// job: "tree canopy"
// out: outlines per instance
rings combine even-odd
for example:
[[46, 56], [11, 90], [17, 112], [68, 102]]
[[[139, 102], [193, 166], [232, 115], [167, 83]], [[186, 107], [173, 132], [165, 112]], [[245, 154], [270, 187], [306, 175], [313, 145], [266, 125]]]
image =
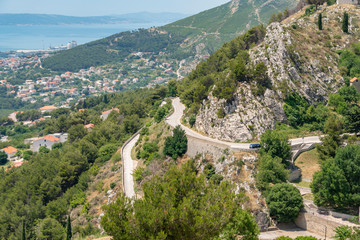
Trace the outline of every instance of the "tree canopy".
[[342, 207], [358, 207], [360, 204], [360, 146], [356, 145], [349, 145], [343, 148], [339, 148], [336, 152], [335, 158], [326, 160], [326, 162], [322, 164], [321, 171], [314, 173], [313, 182], [311, 186], [314, 197], [314, 202], [319, 206]]
[[261, 146], [260, 153], [262, 154], [266, 153], [270, 155], [270, 156], [274, 158], [277, 157], [281, 159], [282, 163], [287, 164], [291, 157], [291, 147], [288, 143], [288, 137], [284, 134], [281, 133], [277, 131], [266, 130], [266, 131], [261, 137]]
[[280, 183], [274, 185], [270, 190], [268, 195], [266, 197], [266, 201], [269, 207], [270, 215], [276, 217], [278, 222], [290, 222], [294, 221], [297, 217], [300, 211], [303, 206], [303, 200], [301, 195], [299, 191], [295, 186], [285, 183]]
[[141, 199], [136, 199], [130, 200], [122, 194], [115, 203], [104, 206], [105, 216], [100, 220], [104, 230], [116, 240], [125, 239], [211, 239], [222, 234], [227, 235], [230, 233], [246, 237], [243, 239], [255, 239], [259, 231], [253, 218], [240, 208], [244, 200], [244, 194], [234, 194], [234, 186], [228, 182], [224, 181], [219, 184], [212, 183], [202, 174], [198, 175], [193, 161], [189, 161], [179, 168], [175, 166], [171, 167], [162, 177], [156, 176], [143, 185], [144, 197]]
[[180, 126], [177, 126], [173, 131], [173, 136], [170, 136], [165, 139], [164, 152], [164, 154], [170, 156], [175, 160], [185, 154], [187, 150], [187, 145], [188, 143], [186, 135], [184, 130], [182, 130]]

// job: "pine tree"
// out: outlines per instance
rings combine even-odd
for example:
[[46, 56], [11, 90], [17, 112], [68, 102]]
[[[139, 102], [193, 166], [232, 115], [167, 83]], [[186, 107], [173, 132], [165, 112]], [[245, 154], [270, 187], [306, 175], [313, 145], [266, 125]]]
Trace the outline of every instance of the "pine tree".
[[26, 232], [25, 225], [25, 221], [23, 221], [23, 225], [22, 234], [22, 240], [26, 240]]
[[67, 225], [66, 240], [71, 240], [72, 236], [71, 222], [70, 215], [68, 215]]
[[343, 16], [342, 25], [342, 29], [344, 33], [348, 33], [349, 17], [348, 13], [346, 11]]
[[322, 13], [320, 13], [318, 17], [318, 26], [319, 30], [323, 30], [322, 21]]

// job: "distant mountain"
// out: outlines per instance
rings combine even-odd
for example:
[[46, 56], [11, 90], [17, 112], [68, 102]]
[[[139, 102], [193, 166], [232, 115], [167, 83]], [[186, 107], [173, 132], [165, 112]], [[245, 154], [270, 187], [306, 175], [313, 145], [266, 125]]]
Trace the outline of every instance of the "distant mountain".
[[211, 54], [221, 47], [224, 43], [239, 35], [254, 26], [267, 23], [273, 13], [281, 12], [287, 8], [291, 8], [297, 4], [298, 0], [233, 0], [228, 3], [161, 27], [145, 30], [119, 33], [103, 39], [82, 45], [72, 49], [59, 53], [54, 56], [44, 60], [43, 66], [54, 70], [61, 71], [65, 70], [74, 71], [92, 66], [97, 66], [120, 61], [134, 51], [149, 52], [155, 52], [164, 51], [171, 57], [179, 60], [190, 56], [194, 56], [198, 54]]
[[287, 8], [292, 8], [297, 4], [298, 0], [234, 0], [230, 2], [217, 7], [183, 19], [159, 28], [169, 32], [184, 33], [187, 37], [187, 38], [182, 47], [193, 47], [194, 45], [198, 46], [197, 50], [203, 53], [211, 53], [220, 48], [224, 43], [233, 39], [252, 27], [262, 24], [267, 24], [272, 14], [284, 11]]
[[188, 16], [189, 15], [178, 13], [171, 13], [167, 12], [161, 13], [140, 12], [138, 13], [134, 13], [112, 16], [93, 16], [85, 17], [67, 16], [61, 15], [39, 14], [0, 14], [0, 25], [61, 25], [68, 24], [66, 25], [77, 24], [112, 24], [128, 22], [131, 23], [138, 23], [155, 21], [164, 22], [170, 22], [178, 20]]

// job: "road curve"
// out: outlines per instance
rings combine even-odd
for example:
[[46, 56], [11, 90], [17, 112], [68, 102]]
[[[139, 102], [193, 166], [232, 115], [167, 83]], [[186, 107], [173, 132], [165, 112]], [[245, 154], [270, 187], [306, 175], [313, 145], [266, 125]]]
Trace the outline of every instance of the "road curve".
[[[241, 150], [249, 149], [250, 143], [235, 143], [227, 142], [215, 139], [202, 135], [195, 131], [181, 124], [180, 120], [182, 116], [185, 109], [185, 106], [181, 103], [179, 98], [173, 98], [172, 103], [174, 110], [173, 114], [166, 118], [165, 121], [168, 124], [173, 127], [180, 125], [187, 135], [204, 140], [211, 143], [227, 145], [230, 149], [234, 149]], [[131, 152], [136, 143], [140, 136], [138, 132], [126, 143], [124, 145], [122, 149], [123, 167], [124, 168], [123, 179], [124, 192], [127, 197], [131, 198], [136, 197], [134, 189], [134, 181], [133, 177], [134, 165], [134, 161], [131, 157]], [[321, 143], [319, 136], [311, 136], [313, 137], [298, 138], [289, 140], [291, 145], [295, 145], [305, 143], [305, 144], [312, 143]]]
[[[167, 124], [168, 124], [173, 127], [180, 125], [182, 129], [186, 132], [187, 135], [201, 139], [210, 142], [214, 143], [227, 145], [230, 149], [237, 149], [242, 150], [249, 149], [250, 144], [248, 143], [233, 143], [219, 140], [215, 139], [202, 135], [183, 125], [182, 125], [180, 121], [183, 114], [184, 109], [185, 111], [185, 106], [181, 103], [179, 98], [175, 98], [172, 100], [172, 104], [174, 109], [174, 113], [165, 120]], [[317, 136], [311, 136], [313, 137], [309, 137], [293, 139], [289, 140], [291, 144], [291, 145], [295, 145], [305, 143], [305, 144], [310, 143], [321, 143], [320, 138]]]
[[123, 175], [123, 179], [124, 183], [123, 183], [125, 195], [130, 198], [136, 197], [134, 189], [134, 180], [133, 178], [134, 164], [133, 160], [131, 156], [131, 152], [133, 148], [141, 135], [138, 132], [131, 140], [125, 144], [122, 150], [123, 166], [124, 170]]
[[184, 109], [185, 111], [185, 106], [181, 103], [179, 98], [176, 98], [172, 100], [172, 104], [174, 109], [174, 113], [165, 120], [167, 124], [168, 124], [173, 127], [175, 127], [179, 124], [184, 131], [185, 131], [188, 136], [190, 136], [214, 143], [219, 144], [227, 145], [229, 148], [234, 149], [249, 149], [250, 144], [248, 143], [232, 143], [219, 140], [215, 139], [202, 135], [187, 127], [183, 125], [182, 125], [180, 121], [183, 114]]

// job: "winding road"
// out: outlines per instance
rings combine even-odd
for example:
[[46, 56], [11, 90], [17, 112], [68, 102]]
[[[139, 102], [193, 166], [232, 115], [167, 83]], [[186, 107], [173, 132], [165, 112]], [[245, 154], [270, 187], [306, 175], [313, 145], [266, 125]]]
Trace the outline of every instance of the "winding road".
[[134, 189], [134, 183], [133, 174], [132, 176], [134, 169], [134, 161], [131, 156], [131, 152], [133, 148], [138, 140], [140, 136], [138, 132], [132, 139], [123, 146], [122, 153], [123, 165], [124, 169], [123, 174], [123, 180], [124, 192], [127, 197], [131, 198], [136, 197], [136, 195]]
[[[181, 124], [181, 118], [186, 107], [181, 103], [179, 98], [173, 98], [172, 103], [174, 110], [173, 114], [166, 118], [165, 121], [169, 126], [175, 127], [179, 124], [184, 131], [185, 131], [186, 135], [206, 141], [210, 143], [220, 144], [228, 146], [232, 150], [246, 150], [250, 149], [250, 143], [233, 143], [219, 140], [208, 137], [201, 134]], [[134, 161], [131, 157], [131, 151], [134, 146], [139, 138], [139, 134], [136, 134], [131, 140], [124, 144], [122, 151], [122, 155], [124, 170], [123, 178], [124, 186], [124, 191], [127, 197], [131, 198], [136, 196], [134, 189], [134, 182], [132, 173], [134, 169]], [[292, 146], [300, 144], [305, 144], [320, 143], [320, 137], [316, 136], [300, 138], [289, 140]]]
[[[167, 124], [168, 124], [173, 127], [180, 125], [182, 129], [186, 132], [187, 135], [204, 140], [209, 142], [221, 144], [226, 145], [231, 149], [237, 149], [241, 150], [249, 149], [250, 145], [249, 143], [233, 143], [219, 140], [215, 139], [202, 135], [195, 131], [183, 125], [182, 125], [180, 121], [183, 114], [184, 109], [185, 111], [185, 106], [181, 103], [179, 98], [175, 98], [174, 100], [173, 98], [172, 104], [174, 109], [174, 113], [165, 120]], [[293, 145], [302, 144], [319, 143], [321, 142], [319, 137], [317, 136], [311, 136], [313, 137], [308, 137], [293, 139], [289, 140], [292, 146]]]

